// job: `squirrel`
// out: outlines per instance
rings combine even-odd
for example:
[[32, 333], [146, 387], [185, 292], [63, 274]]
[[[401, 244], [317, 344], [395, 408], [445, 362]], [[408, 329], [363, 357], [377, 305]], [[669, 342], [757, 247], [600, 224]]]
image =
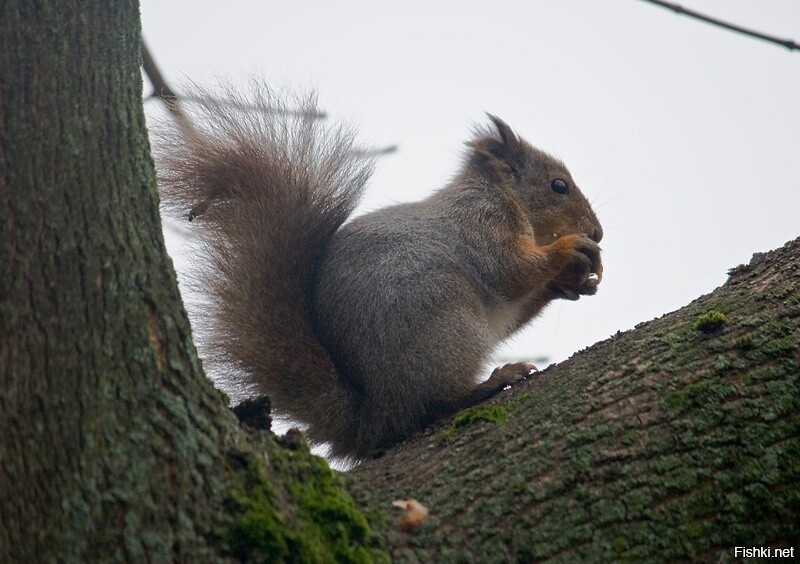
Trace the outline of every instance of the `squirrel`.
[[163, 203], [200, 226], [202, 284], [210, 300], [212, 356], [234, 369], [234, 376], [248, 392], [269, 396], [274, 410], [304, 424], [312, 444], [328, 444], [331, 456], [359, 461], [414, 434], [436, 420], [484, 400], [527, 377], [535, 367], [522, 361], [495, 369], [487, 381], [477, 383], [484, 363], [496, 345], [528, 323], [551, 301], [595, 294], [603, 274], [599, 244], [604, 232], [594, 212], [562, 162], [525, 142], [500, 118], [488, 114], [490, 125], [479, 129], [468, 143], [462, 166], [449, 183], [422, 201], [393, 205], [350, 219], [372, 170], [373, 161], [356, 146], [352, 131], [321, 122], [313, 96], [288, 101], [267, 87], [257, 85], [252, 95], [238, 95], [228, 88], [228, 101], [201, 103], [202, 130], [168, 133], [155, 145]]

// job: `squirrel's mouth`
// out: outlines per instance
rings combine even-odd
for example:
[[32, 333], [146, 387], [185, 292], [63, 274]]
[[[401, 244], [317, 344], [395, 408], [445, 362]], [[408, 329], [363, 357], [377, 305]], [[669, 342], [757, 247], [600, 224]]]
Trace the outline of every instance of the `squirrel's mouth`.
[[577, 287], [570, 287], [555, 282], [551, 282], [548, 287], [553, 294], [555, 294], [555, 298], [565, 299], [573, 301], [578, 300], [581, 295], [594, 295], [597, 291], [602, 275], [597, 273], [590, 273], [588, 277], [584, 283]]
[[553, 293], [555, 298], [560, 299], [565, 299], [574, 301], [579, 299], [580, 295], [575, 290], [561, 286], [561, 285], [553, 283], [549, 284], [549, 290]]

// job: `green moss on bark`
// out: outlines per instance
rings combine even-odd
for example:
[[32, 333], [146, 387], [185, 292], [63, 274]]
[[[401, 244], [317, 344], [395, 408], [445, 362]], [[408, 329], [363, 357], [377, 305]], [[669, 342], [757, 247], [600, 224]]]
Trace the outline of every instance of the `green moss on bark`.
[[694, 325], [695, 329], [705, 333], [712, 333], [722, 328], [727, 321], [725, 314], [715, 310], [711, 310], [702, 314], [697, 317]]
[[[240, 476], [236, 479], [244, 485], [231, 491], [231, 498], [233, 521], [221, 535], [228, 553], [239, 560], [247, 562], [388, 562], [389, 558], [379, 536], [373, 532], [371, 524], [358, 509], [349, 494], [344, 490], [340, 476], [330, 469], [324, 459], [311, 454], [299, 434], [292, 433], [289, 438], [278, 443], [269, 438], [266, 450], [267, 454], [262, 461], [252, 454], [236, 455]], [[280, 481], [275, 481], [272, 476], [280, 476]]]
[[497, 425], [505, 422], [509, 414], [507, 408], [501, 405], [492, 404], [494, 405], [478, 405], [461, 411], [455, 415], [447, 426], [439, 432], [438, 436], [440, 441], [445, 441], [450, 439], [457, 433], [458, 429], [472, 425], [478, 422], [483, 422]]

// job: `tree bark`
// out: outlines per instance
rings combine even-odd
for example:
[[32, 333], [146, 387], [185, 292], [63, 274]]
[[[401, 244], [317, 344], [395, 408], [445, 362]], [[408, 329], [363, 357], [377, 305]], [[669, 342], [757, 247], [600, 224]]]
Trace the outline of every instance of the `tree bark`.
[[139, 16], [137, 2], [61, 2], [5, 0], [0, 7], [0, 349], [0, 562], [78, 561], [212, 561], [231, 557], [250, 559], [380, 558], [375, 537], [329, 469], [295, 440], [279, 445], [267, 437], [246, 434], [226, 407], [226, 400], [203, 375], [161, 234], [157, 196], [142, 107]]
[[191, 342], [191, 334], [160, 232], [157, 198], [140, 100], [138, 7], [135, 2], [88, 3], [9, 1], [2, 4], [0, 58], [3, 78], [0, 162], [0, 196], [2, 281], [0, 351], [3, 391], [0, 424], [4, 436], [0, 444], [0, 559], [38, 560], [91, 554], [98, 558], [140, 560], [158, 554], [175, 556], [181, 545], [200, 541], [197, 554], [205, 554], [201, 532], [210, 530], [216, 515], [201, 502], [222, 485], [211, 473], [221, 468], [224, 425], [219, 422], [224, 406], [220, 394], [205, 382]]
[[[564, 561], [734, 559], [734, 547], [800, 547], [800, 238], [778, 250], [755, 256], [749, 265], [733, 268], [728, 283], [680, 310], [595, 345], [500, 395], [493, 401], [464, 412], [351, 472], [352, 487], [365, 508], [386, 514], [384, 531], [396, 561], [527, 561], [549, 559]], [[391, 512], [391, 500], [414, 498], [430, 509], [430, 519], [415, 533], [402, 532]]]

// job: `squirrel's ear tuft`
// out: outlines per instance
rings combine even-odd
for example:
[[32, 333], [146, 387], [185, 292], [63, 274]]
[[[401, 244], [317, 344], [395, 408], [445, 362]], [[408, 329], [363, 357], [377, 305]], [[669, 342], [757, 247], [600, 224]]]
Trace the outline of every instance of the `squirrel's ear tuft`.
[[505, 145], [510, 148], [512, 147], [517, 150], [519, 149], [519, 139], [507, 123], [495, 115], [487, 113], [488, 117], [495, 126], [504, 144]]
[[468, 145], [472, 148], [468, 161], [470, 167], [496, 181], [513, 176], [518, 176], [524, 150], [520, 139], [504, 121], [491, 114], [486, 114], [496, 128], [496, 132], [483, 132]]

